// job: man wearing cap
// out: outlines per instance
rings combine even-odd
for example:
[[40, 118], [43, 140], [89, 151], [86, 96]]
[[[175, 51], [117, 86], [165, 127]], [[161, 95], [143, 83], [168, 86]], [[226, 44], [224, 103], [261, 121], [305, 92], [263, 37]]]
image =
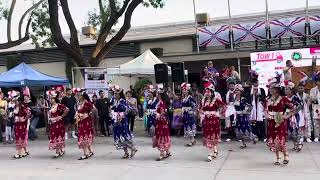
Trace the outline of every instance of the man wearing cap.
[[[100, 127], [100, 132], [102, 137], [106, 136], [106, 135], [110, 136], [109, 125], [110, 117], [109, 119], [110, 107], [110, 100], [105, 96], [105, 92], [102, 90], [100, 90], [99, 93], [100, 98], [98, 99], [96, 103], [96, 107], [98, 110], [99, 119]], [[107, 128], [107, 132], [106, 134], [106, 130]]]

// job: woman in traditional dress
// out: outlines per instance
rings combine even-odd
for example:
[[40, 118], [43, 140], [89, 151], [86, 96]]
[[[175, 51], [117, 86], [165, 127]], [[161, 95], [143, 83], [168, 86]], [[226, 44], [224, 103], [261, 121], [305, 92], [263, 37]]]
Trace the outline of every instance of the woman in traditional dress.
[[191, 90], [190, 92], [191, 85], [186, 83], [182, 83], [181, 86], [181, 87], [183, 94], [182, 106], [183, 114], [184, 130], [184, 134], [185, 138], [189, 138], [190, 140], [190, 142], [186, 144], [187, 147], [191, 147], [191, 146], [195, 145], [196, 141], [195, 142], [196, 130], [197, 130], [196, 125], [196, 121], [195, 114], [196, 110], [195, 110], [197, 106], [195, 101], [191, 95]]
[[31, 110], [30, 108], [23, 105], [23, 100], [24, 99], [20, 98], [19, 92], [15, 92], [11, 95], [13, 96], [13, 101], [14, 101], [16, 105], [14, 111], [14, 116], [15, 120], [14, 125], [14, 129], [16, 148], [17, 152], [16, 153], [13, 157], [16, 159], [20, 159], [20, 158], [28, 156], [30, 154], [28, 150], [27, 151], [28, 137], [28, 128], [31, 115]]
[[242, 141], [242, 146], [239, 148], [243, 149], [247, 147], [246, 142], [249, 140], [253, 140], [254, 144], [257, 142], [257, 138], [252, 134], [249, 121], [248, 114], [249, 114], [252, 107], [250, 103], [247, 98], [243, 96], [243, 90], [244, 90], [241, 84], [236, 84], [235, 87], [235, 96], [234, 105], [236, 112], [236, 123], [237, 133], [238, 139]]
[[82, 160], [87, 159], [93, 156], [94, 154], [93, 148], [92, 145], [94, 137], [93, 123], [92, 122], [90, 114], [91, 113], [93, 108], [93, 104], [90, 101], [89, 97], [85, 91], [86, 90], [81, 90], [78, 96], [78, 101], [79, 101], [75, 118], [76, 118], [76, 122], [78, 127], [78, 144], [79, 148], [83, 150], [83, 156], [82, 156], [77, 160]]
[[148, 98], [146, 110], [147, 110], [147, 129], [146, 129], [149, 135], [151, 136], [151, 135], [154, 131], [156, 116], [156, 112], [157, 106], [159, 102], [158, 98], [156, 96], [156, 92], [153, 86], [151, 85], [150, 84], [148, 91]]
[[203, 145], [208, 148], [210, 151], [206, 161], [211, 162], [213, 158], [217, 158], [218, 154], [218, 145], [220, 138], [221, 129], [220, 124], [220, 112], [225, 113], [226, 105], [220, 99], [220, 98], [215, 96], [214, 91], [214, 85], [211, 83], [206, 83], [205, 86], [205, 92], [204, 97], [201, 103], [200, 111], [202, 118], [203, 140]]
[[302, 110], [303, 110], [303, 104], [299, 97], [295, 95], [294, 89], [295, 85], [293, 82], [289, 81], [285, 81], [284, 83], [285, 87], [285, 94], [289, 101], [295, 106], [295, 110], [294, 115], [290, 117], [288, 122], [289, 126], [289, 128], [294, 144], [293, 150], [299, 152], [302, 150], [304, 138], [304, 133], [300, 127], [304, 127], [305, 123]]
[[55, 150], [56, 152], [54, 156], [54, 158], [62, 157], [65, 153], [65, 130], [63, 118], [68, 114], [69, 110], [67, 107], [60, 103], [59, 98], [58, 100], [57, 93], [53, 90], [50, 91], [47, 91], [47, 95], [49, 96], [50, 100], [51, 107], [48, 113], [49, 129], [49, 140], [50, 138], [49, 145], [49, 150]]
[[155, 134], [153, 138], [153, 147], [158, 149], [160, 151], [160, 155], [156, 160], [156, 161], [160, 161], [171, 156], [170, 150], [171, 144], [170, 132], [169, 125], [167, 110], [166, 99], [169, 97], [166, 97], [166, 93], [162, 92], [162, 90], [160, 90], [157, 94], [158, 100], [159, 98], [159, 103], [156, 110], [156, 115], [155, 130]]
[[280, 80], [281, 76], [278, 75], [277, 77], [271, 79], [268, 84], [270, 96], [267, 100], [266, 105], [266, 110], [265, 115], [268, 122], [267, 129], [267, 144], [272, 152], [275, 152], [276, 156], [276, 160], [274, 164], [276, 165], [280, 165], [281, 153], [283, 154], [284, 158], [283, 164], [289, 164], [289, 156], [287, 148], [286, 143], [288, 132], [287, 122], [289, 118], [294, 114], [293, 112], [294, 108], [293, 104], [285, 97], [281, 95]]
[[[130, 130], [128, 124], [128, 117], [126, 113], [129, 112], [129, 107], [127, 103], [126, 102], [124, 94], [122, 89], [117, 85], [115, 85], [113, 89], [114, 93], [114, 103], [111, 109], [112, 109], [112, 117], [114, 121], [113, 128], [113, 132], [115, 145], [117, 150], [123, 149], [124, 153], [123, 159], [126, 159], [133, 158], [138, 150], [135, 147], [133, 141], [133, 135]], [[129, 150], [131, 150], [131, 154], [129, 156]]]

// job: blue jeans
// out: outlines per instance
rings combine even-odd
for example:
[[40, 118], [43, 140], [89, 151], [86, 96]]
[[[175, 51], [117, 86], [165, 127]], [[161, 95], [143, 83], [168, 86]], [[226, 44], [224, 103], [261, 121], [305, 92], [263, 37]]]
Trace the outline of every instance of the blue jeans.
[[36, 139], [37, 137], [37, 135], [36, 128], [39, 121], [39, 117], [33, 117], [31, 120], [31, 122], [29, 128], [29, 138], [32, 139]]

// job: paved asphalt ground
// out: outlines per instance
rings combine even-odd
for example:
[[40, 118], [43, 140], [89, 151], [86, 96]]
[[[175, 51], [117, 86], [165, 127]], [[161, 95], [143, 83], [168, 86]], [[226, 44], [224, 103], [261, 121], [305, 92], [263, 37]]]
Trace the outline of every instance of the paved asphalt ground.
[[217, 180], [284, 180], [315, 180], [320, 179], [320, 143], [305, 144], [304, 148], [300, 153], [290, 152], [290, 165], [277, 167], [273, 165], [274, 158], [274, 154], [268, 151], [265, 144], [261, 142], [256, 145], [250, 145], [246, 150], [239, 150], [240, 142], [224, 142], [220, 144], [219, 158], [209, 163], [205, 161], [208, 153], [201, 143], [201, 139], [198, 139], [197, 145], [191, 148], [187, 148], [183, 146], [184, 143], [183, 138], [173, 138], [172, 152], [173, 156], [169, 159], [157, 163], [155, 159], [158, 155], [157, 150], [151, 147], [151, 138], [145, 136], [139, 135], [136, 139], [137, 146], [139, 150], [134, 159], [126, 160], [121, 159], [122, 151], [117, 151], [113, 145], [113, 140], [111, 137], [105, 138], [97, 138], [95, 144], [96, 155], [91, 159], [83, 161], [76, 160], [81, 154], [76, 145], [76, 140], [70, 138], [67, 142], [67, 152], [65, 156], [59, 159], [52, 159], [53, 152], [47, 150], [47, 141], [43, 136], [41, 140], [30, 142], [29, 147], [31, 154], [29, 157], [15, 161], [11, 158], [15, 151], [14, 145], [0, 145], [0, 180], [130, 180]]

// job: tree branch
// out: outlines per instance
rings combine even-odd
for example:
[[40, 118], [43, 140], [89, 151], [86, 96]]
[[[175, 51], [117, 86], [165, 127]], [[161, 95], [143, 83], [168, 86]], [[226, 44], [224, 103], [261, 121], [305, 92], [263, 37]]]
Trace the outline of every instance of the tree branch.
[[107, 42], [99, 52], [96, 57], [91, 58], [90, 61], [91, 66], [98, 66], [103, 59], [107, 53], [109, 53], [116, 44], [120, 42], [120, 41], [125, 35], [131, 27], [131, 21], [132, 15], [134, 11], [143, 1], [144, 0], [133, 0], [128, 7], [126, 11], [125, 16], [124, 22], [122, 26], [115, 36], [108, 42]]
[[98, 3], [99, 3], [99, 7], [100, 13], [103, 13], [105, 11], [104, 8], [102, 0], [99, 0]]
[[27, 23], [24, 37], [19, 37], [19, 39], [18, 40], [10, 41], [9, 41], [5, 43], [1, 43], [0, 45], [0, 49], [6, 49], [14, 47], [19, 45], [29, 40], [30, 36], [29, 35], [29, 28], [31, 24], [32, 20], [31, 16], [30, 16]]
[[121, 17], [122, 15], [126, 9], [130, 1], [131, 0], [125, 0], [123, 3], [123, 5], [118, 12], [118, 13]]
[[49, 5], [50, 24], [50, 28], [52, 33], [52, 37], [55, 44], [62, 50], [66, 53], [76, 62], [78, 66], [83, 67], [85, 67], [90, 66], [87, 61], [85, 61], [82, 57], [79, 49], [75, 48], [66, 42], [62, 35], [60, 26], [59, 21], [58, 4], [58, 0], [50, 0], [48, 1]]
[[0, 49], [6, 49], [17, 46], [29, 40], [29, 36], [26, 36], [22, 38], [17, 40], [4, 43], [1, 43], [0, 45]]
[[[108, 36], [109, 35], [112, 28], [120, 17], [122, 16], [124, 12], [127, 8], [129, 3], [131, 0], [125, 0], [121, 8], [118, 12], [111, 13], [111, 14], [108, 20], [100, 30], [100, 35], [99, 33], [98, 39], [95, 46], [93, 50], [92, 57], [91, 59], [95, 59], [98, 54], [104, 46], [105, 45], [105, 41]], [[138, 1], [136, 0], [132, 0], [134, 1], [132, 3], [136, 1]], [[138, 0], [140, 1], [142, 0]]]
[[22, 25], [25, 18], [30, 12], [36, 8], [46, 0], [40, 0], [39, 2], [35, 4], [25, 11], [23, 15], [22, 14], [21, 18], [19, 22], [19, 26], [18, 29], [19, 39], [23, 38], [22, 37]]
[[[73, 47], [78, 49], [80, 48], [79, 44], [78, 33], [75, 25], [70, 12], [67, 0], [60, 0], [62, 9], [66, 20], [69, 27], [70, 33], [70, 43]], [[80, 54], [80, 49], [79, 52]]]
[[11, 42], [12, 41], [11, 36], [11, 26], [12, 16], [14, 9], [14, 8], [16, 4], [16, 0], [12, 0], [12, 3], [11, 4], [9, 13], [7, 23], [7, 38], [8, 42]]
[[109, 7], [110, 5], [111, 14], [113, 14], [117, 12], [116, 8], [116, 4], [114, 0], [109, 0]]

